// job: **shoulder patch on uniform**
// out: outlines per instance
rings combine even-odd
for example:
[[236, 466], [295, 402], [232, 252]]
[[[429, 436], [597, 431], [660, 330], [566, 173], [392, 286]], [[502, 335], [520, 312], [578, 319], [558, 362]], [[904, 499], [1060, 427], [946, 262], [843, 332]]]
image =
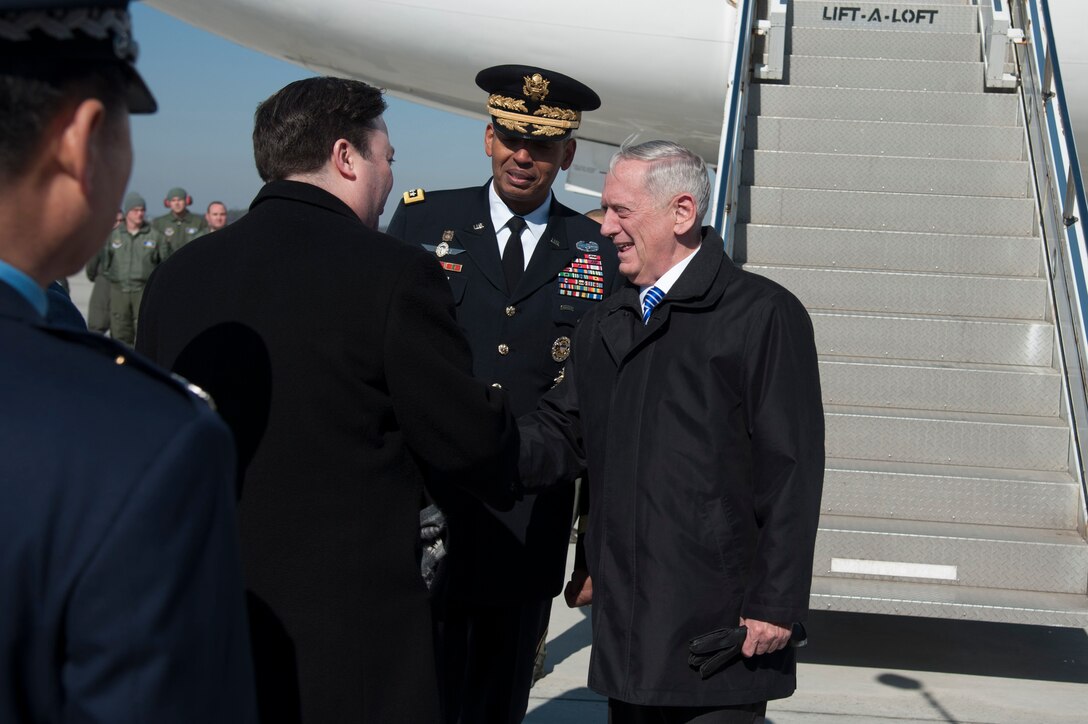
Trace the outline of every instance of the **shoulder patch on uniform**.
[[406, 205], [422, 202], [426, 199], [423, 188], [417, 188], [404, 192], [403, 197], [403, 203]]

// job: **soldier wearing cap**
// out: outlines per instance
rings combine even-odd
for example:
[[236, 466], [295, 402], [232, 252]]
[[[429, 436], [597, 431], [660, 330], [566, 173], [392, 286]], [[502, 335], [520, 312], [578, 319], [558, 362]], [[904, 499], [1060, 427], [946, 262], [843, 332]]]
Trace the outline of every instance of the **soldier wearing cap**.
[[[156, 103], [134, 68], [136, 50], [125, 0], [1, 0], [0, 5], [0, 380], [0, 612], [0, 722], [253, 722], [256, 718], [233, 500], [234, 456], [230, 433], [205, 401], [125, 346], [75, 325], [48, 321], [52, 307], [46, 290], [52, 280], [75, 273], [100, 247], [111, 226], [131, 170], [130, 112], [154, 112]], [[97, 424], [89, 428], [76, 410], [93, 410]], [[125, 455], [116, 454], [119, 434], [124, 436]]]
[[[598, 224], [558, 202], [550, 190], [559, 172], [570, 167], [577, 147], [572, 133], [580, 126], [581, 113], [599, 108], [600, 98], [583, 83], [557, 72], [532, 66], [504, 65], [481, 70], [475, 81], [488, 95], [484, 150], [491, 160], [493, 176], [481, 187], [432, 192], [419, 189], [405, 193], [387, 232], [432, 254], [445, 271], [457, 305], [457, 315], [473, 349], [474, 375], [508, 391], [516, 415], [534, 410], [539, 397], [561, 380], [576, 322], [610, 292], [617, 268], [614, 247], [601, 236]], [[520, 722], [525, 714], [537, 645], [546, 630], [552, 598], [560, 591], [572, 520], [573, 481], [568, 485], [525, 500], [512, 511], [501, 513], [468, 496], [444, 496], [437, 501], [448, 517], [449, 535], [444, 591], [438, 591], [435, 605], [447, 722]]]
[[170, 253], [179, 249], [193, 239], [208, 232], [208, 225], [204, 217], [191, 212], [188, 208], [192, 204], [192, 199], [183, 187], [174, 187], [168, 191], [164, 200], [164, 205], [170, 209], [167, 213], [154, 219], [150, 225], [163, 236], [170, 246]]
[[110, 282], [110, 334], [115, 339], [130, 345], [134, 342], [144, 287], [154, 269], [172, 253], [173, 248], [167, 238], [145, 221], [146, 202], [140, 194], [132, 192], [125, 196], [122, 207], [124, 222], [111, 231], [104, 250], [104, 259], [101, 265], [102, 272]]

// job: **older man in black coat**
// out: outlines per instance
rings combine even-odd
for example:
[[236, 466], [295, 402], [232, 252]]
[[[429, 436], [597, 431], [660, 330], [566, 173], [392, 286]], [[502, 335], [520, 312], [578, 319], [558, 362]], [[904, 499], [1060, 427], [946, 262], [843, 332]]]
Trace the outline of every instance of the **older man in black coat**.
[[385, 105], [378, 90], [361, 82], [315, 77], [288, 85], [259, 106], [253, 138], [257, 167], [266, 184], [243, 219], [216, 234], [193, 240], [156, 271], [145, 294], [137, 347], [212, 392], [234, 430], [245, 465], [240, 507], [243, 566], [250, 592], [250, 616], [262, 722], [435, 722], [439, 716], [427, 591], [420, 576], [419, 513], [424, 483], [439, 490], [462, 483], [485, 495], [493, 481], [509, 481], [516, 432], [502, 392], [472, 379], [469, 349], [455, 321], [449, 287], [431, 255], [374, 231], [392, 182], [393, 149], [381, 114]]
[[[702, 160], [673, 143], [652, 142], [618, 152], [604, 186], [602, 232], [613, 238], [628, 285], [586, 316], [576, 334], [566, 380], [542, 401], [541, 409], [522, 421], [522, 472], [534, 485], [565, 479], [588, 463], [590, 495], [587, 553], [594, 609], [590, 687], [608, 697], [613, 724], [761, 722], [767, 699], [789, 696], [795, 688], [795, 662], [789, 642], [792, 624], [805, 619], [823, 473], [823, 421], [816, 355], [809, 317], [794, 295], [769, 280], [738, 270], [724, 254], [722, 240], [712, 229], [699, 227], [710, 195]], [[691, 640], [706, 637], [721, 656], [717, 667], [690, 665]], [[734, 659], [720, 629], [744, 626]]]

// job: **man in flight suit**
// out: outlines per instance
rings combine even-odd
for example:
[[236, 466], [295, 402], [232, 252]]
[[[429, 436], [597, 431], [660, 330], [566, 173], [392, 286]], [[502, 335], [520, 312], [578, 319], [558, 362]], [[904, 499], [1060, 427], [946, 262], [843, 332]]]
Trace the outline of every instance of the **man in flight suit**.
[[208, 226], [205, 218], [191, 212], [188, 207], [193, 201], [184, 188], [180, 187], [174, 187], [167, 192], [164, 203], [171, 211], [154, 219], [151, 224], [158, 232], [162, 234], [170, 246], [171, 252], [179, 249], [193, 239], [208, 232]]
[[168, 257], [173, 249], [164, 236], [145, 221], [146, 202], [138, 193], [132, 192], [125, 197], [122, 209], [125, 215], [124, 222], [110, 232], [104, 252], [105, 256], [101, 269], [110, 283], [110, 334], [116, 340], [132, 345], [134, 341], [144, 287], [155, 268]]
[[[431, 253], [445, 270], [457, 304], [457, 317], [472, 346], [474, 375], [509, 392], [514, 414], [533, 411], [540, 397], [561, 379], [576, 321], [609, 293], [617, 266], [614, 248], [600, 234], [599, 225], [558, 202], [550, 190], [559, 172], [571, 166], [577, 145], [572, 136], [584, 112], [598, 108], [601, 100], [588, 86], [560, 73], [531, 66], [505, 65], [481, 70], [475, 81], [489, 96], [486, 107], [492, 119], [484, 133], [484, 151], [491, 159], [493, 175], [484, 186], [426, 193], [421, 188], [406, 193], [389, 226], [388, 233]], [[449, 533], [446, 585], [435, 606], [447, 723], [500, 724], [520, 722], [525, 714], [537, 645], [547, 627], [551, 600], [560, 590], [573, 513], [573, 481], [557, 489], [522, 501], [513, 511], [500, 513], [468, 495], [443, 496], [438, 502], [448, 517]]]

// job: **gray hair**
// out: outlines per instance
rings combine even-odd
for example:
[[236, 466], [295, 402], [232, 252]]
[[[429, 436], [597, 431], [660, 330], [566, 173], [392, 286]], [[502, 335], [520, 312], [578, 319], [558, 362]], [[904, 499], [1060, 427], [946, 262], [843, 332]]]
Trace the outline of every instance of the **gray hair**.
[[709, 208], [711, 189], [707, 168], [702, 158], [681, 145], [669, 141], [655, 140], [633, 145], [624, 145], [612, 157], [609, 168], [610, 173], [620, 161], [638, 161], [650, 163], [645, 176], [648, 190], [653, 197], [663, 203], [682, 193], [692, 193], [697, 203], [697, 222], [701, 223]]

